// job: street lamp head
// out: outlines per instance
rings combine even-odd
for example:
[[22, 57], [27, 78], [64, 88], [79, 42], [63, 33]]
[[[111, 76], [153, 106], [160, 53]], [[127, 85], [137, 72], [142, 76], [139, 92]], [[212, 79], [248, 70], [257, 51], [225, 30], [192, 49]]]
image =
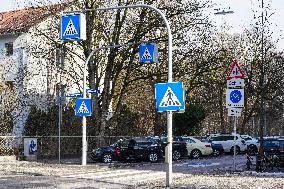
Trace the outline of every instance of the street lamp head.
[[228, 11], [223, 10], [221, 11], [216, 12], [213, 14], [217, 15], [221, 15], [232, 14], [235, 12], [230, 10]]

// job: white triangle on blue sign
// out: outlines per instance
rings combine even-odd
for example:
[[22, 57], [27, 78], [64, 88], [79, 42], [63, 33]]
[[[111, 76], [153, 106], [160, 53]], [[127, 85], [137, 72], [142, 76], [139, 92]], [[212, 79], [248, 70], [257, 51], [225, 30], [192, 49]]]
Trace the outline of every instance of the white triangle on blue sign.
[[84, 101], [83, 100], [77, 112], [78, 115], [78, 113], [82, 113], [86, 114], [90, 113], [90, 112], [87, 107]]
[[147, 47], [146, 47], [144, 52], [141, 58], [142, 59], [152, 59], [152, 57], [150, 53], [150, 52]]
[[72, 19], [70, 19], [63, 34], [64, 36], [69, 35], [73, 35], [78, 34], [78, 33], [72, 21]]
[[169, 86], [168, 88], [162, 99], [162, 101], [160, 103], [159, 107], [163, 107], [176, 106], [181, 106], [181, 104], [177, 97], [176, 96], [173, 91]]

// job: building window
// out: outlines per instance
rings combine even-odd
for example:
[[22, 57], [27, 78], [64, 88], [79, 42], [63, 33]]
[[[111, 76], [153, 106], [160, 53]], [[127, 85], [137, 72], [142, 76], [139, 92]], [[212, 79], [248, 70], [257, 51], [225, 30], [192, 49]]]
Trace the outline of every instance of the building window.
[[6, 56], [9, 56], [13, 55], [13, 43], [11, 42], [7, 43], [5, 43]]

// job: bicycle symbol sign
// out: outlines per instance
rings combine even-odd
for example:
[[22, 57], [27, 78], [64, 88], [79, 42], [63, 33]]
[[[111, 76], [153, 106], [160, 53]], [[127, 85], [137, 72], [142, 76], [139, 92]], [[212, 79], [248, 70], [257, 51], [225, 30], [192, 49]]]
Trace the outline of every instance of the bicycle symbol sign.
[[240, 91], [238, 90], [233, 90], [230, 94], [230, 99], [233, 103], [237, 103], [241, 101], [242, 97], [242, 95]]
[[226, 107], [229, 108], [242, 108], [244, 105], [244, 89], [227, 89], [226, 96]]

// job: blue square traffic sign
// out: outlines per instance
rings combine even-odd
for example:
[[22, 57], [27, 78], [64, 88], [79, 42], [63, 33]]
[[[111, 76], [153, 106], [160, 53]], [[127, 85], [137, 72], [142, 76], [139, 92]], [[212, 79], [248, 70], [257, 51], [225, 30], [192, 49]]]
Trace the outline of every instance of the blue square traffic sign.
[[157, 83], [155, 86], [155, 94], [157, 111], [159, 112], [170, 111], [184, 111], [185, 109], [184, 96], [183, 83], [181, 82], [175, 82], [171, 83]]
[[81, 13], [77, 13], [79, 14], [63, 15], [61, 18], [61, 40], [85, 40], [86, 36], [86, 24], [85, 15]]
[[92, 105], [91, 103], [91, 99], [87, 98], [78, 98], [76, 101], [75, 115], [78, 116], [91, 116], [92, 112], [91, 105]]
[[244, 89], [227, 89], [226, 92], [226, 107], [229, 108], [235, 107], [236, 108], [243, 108], [244, 106]]
[[139, 62], [142, 63], [152, 63], [157, 62], [158, 58], [158, 52], [157, 45], [155, 44], [141, 44], [139, 47]]

